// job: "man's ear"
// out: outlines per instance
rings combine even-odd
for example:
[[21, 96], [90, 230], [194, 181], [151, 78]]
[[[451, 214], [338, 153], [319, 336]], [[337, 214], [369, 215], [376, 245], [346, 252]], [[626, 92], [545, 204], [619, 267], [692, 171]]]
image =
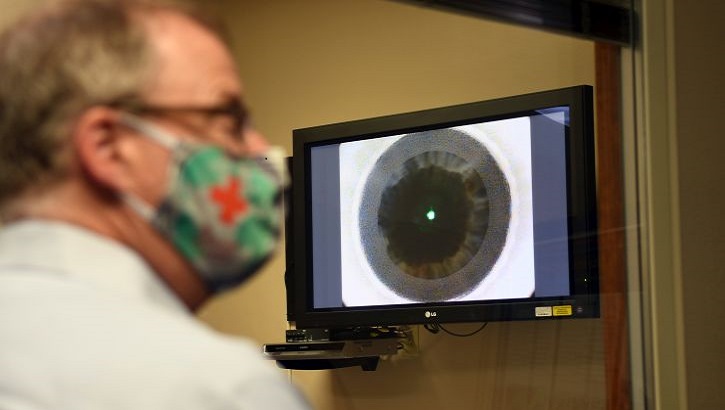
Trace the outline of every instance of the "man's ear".
[[72, 141], [78, 160], [79, 165], [82, 170], [91, 180], [105, 188], [115, 191], [126, 191], [131, 183], [130, 176], [128, 172], [129, 161], [125, 154], [124, 145], [124, 137], [128, 137], [119, 125], [119, 111], [106, 107], [99, 106], [89, 108], [77, 119], [72, 130]]

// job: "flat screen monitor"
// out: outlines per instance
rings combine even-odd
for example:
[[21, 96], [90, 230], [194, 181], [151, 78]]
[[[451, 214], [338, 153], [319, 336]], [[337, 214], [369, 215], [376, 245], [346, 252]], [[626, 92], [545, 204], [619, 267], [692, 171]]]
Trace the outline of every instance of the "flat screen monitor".
[[599, 307], [592, 88], [586, 85], [413, 112], [298, 129], [293, 132], [291, 234], [288, 241], [291, 273], [288, 300], [297, 328], [337, 328], [414, 324], [599, 317]]

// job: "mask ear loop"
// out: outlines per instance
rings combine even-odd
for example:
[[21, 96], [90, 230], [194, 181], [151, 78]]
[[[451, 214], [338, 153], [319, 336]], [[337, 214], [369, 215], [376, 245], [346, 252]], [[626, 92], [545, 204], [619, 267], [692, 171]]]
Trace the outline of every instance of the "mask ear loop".
[[136, 131], [148, 137], [163, 146], [171, 150], [175, 149], [180, 144], [179, 140], [168, 133], [150, 124], [144, 120], [128, 113], [122, 113], [120, 119], [123, 124]]
[[144, 201], [132, 194], [124, 192], [120, 194], [122, 200], [136, 213], [142, 218], [150, 223], [154, 218], [155, 212], [153, 208], [148, 204]]
[[[173, 152], [177, 150], [181, 145], [181, 141], [174, 137], [170, 134], [150, 124], [144, 120], [128, 113], [122, 113], [120, 119], [123, 124], [143, 135]], [[121, 199], [138, 215], [145, 220], [149, 222], [153, 222], [156, 212], [154, 208], [145, 201], [139, 198], [134, 194], [128, 192], [124, 192], [120, 194]]]

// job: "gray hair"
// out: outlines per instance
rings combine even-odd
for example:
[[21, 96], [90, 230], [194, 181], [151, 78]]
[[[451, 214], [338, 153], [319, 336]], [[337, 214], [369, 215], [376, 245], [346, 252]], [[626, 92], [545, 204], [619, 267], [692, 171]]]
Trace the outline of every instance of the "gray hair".
[[36, 12], [15, 24], [0, 36], [0, 209], [32, 187], [43, 187], [58, 181], [68, 174], [70, 159], [68, 140], [72, 122], [88, 107], [138, 95], [151, 79], [154, 55], [144, 25], [140, 23], [146, 12], [173, 11], [184, 14], [224, 39], [222, 31], [206, 17], [187, 7], [142, 0], [74, 0], [53, 4]]

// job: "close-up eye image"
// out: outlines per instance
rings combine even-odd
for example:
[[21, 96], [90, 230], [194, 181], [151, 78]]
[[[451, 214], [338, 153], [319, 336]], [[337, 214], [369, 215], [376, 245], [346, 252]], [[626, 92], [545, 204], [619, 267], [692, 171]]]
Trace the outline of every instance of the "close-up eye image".
[[[403, 163], [401, 172], [388, 180], [381, 193], [379, 205], [361, 209], [372, 211], [362, 213], [360, 222], [366, 227], [377, 215], [377, 223], [386, 244], [385, 255], [406, 274], [416, 277], [431, 279], [446, 277], [458, 271], [470, 261], [486, 236], [489, 223], [489, 199], [486, 188], [478, 172], [464, 159], [447, 151], [431, 150], [414, 156]], [[500, 178], [498, 193], [503, 196], [501, 222], [506, 228], [499, 237], [504, 238], [508, 226], [510, 202], [508, 186], [504, 178]], [[397, 142], [387, 153], [394, 153], [400, 145], [416, 139], [417, 135], [409, 135]], [[375, 249], [371, 249], [368, 260], [379, 259]], [[363, 242], [372, 244], [373, 239], [363, 234]], [[379, 197], [373, 192], [365, 192], [365, 198]], [[369, 180], [368, 187], [378, 189], [379, 185]], [[381, 157], [377, 163], [385, 163]], [[499, 253], [502, 246], [496, 246]], [[501, 172], [493, 172], [499, 177]]]
[[[347, 306], [457, 300], [479, 300], [530, 296], [533, 292], [533, 275], [527, 274], [533, 264], [533, 233], [531, 213], [531, 186], [526, 182], [531, 172], [529, 127], [526, 120], [516, 119], [461, 127], [432, 130], [340, 144], [340, 161], [358, 171], [341, 175], [341, 192], [348, 192], [341, 201], [342, 236], [353, 239], [342, 252], [343, 266], [342, 296]], [[515, 246], [518, 257], [511, 261], [507, 256]]]

